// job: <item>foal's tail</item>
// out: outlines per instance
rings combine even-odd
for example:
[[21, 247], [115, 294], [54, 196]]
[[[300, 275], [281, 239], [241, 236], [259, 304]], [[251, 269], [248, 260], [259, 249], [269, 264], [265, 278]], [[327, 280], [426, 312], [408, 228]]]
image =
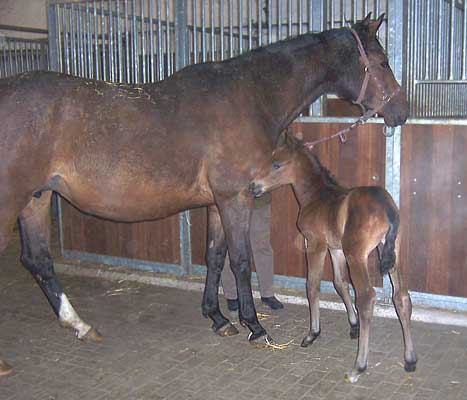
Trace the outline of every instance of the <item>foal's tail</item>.
[[397, 210], [393, 205], [389, 206], [389, 204], [386, 208], [386, 214], [388, 219], [389, 227], [388, 231], [385, 237], [385, 242], [382, 249], [381, 253], [380, 268], [381, 274], [387, 273], [394, 267], [396, 259], [395, 248], [395, 242], [397, 237], [399, 225], [399, 214]]

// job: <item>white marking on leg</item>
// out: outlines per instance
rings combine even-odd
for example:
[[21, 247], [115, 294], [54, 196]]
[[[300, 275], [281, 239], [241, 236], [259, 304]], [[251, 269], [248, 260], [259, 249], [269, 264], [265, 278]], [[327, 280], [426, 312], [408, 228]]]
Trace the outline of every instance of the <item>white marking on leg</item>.
[[209, 243], [209, 248], [213, 248], [214, 246], [214, 240], [211, 240], [210, 245]]
[[63, 292], [60, 296], [60, 301], [59, 320], [61, 324], [67, 327], [72, 327], [76, 332], [78, 339], [82, 339], [89, 331], [91, 328], [91, 326], [83, 322], [74, 309], [66, 296]]

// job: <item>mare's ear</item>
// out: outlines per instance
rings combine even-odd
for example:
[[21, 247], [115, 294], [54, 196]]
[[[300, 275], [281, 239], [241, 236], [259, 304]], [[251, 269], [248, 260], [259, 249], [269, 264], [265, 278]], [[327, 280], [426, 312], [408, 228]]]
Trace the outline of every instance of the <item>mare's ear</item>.
[[361, 21], [361, 24], [366, 27], [367, 27], [371, 24], [370, 23], [372, 12], [369, 12], [365, 18]]
[[385, 15], [383, 12], [377, 20], [371, 22], [368, 26], [369, 36], [372, 37], [376, 37], [376, 34], [381, 25], [384, 20]]

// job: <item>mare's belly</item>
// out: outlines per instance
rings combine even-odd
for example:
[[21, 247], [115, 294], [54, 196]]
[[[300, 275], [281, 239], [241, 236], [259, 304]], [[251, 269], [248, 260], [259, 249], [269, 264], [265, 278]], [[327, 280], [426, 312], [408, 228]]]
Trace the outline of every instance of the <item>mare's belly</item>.
[[213, 194], [207, 189], [195, 184], [187, 188], [172, 184], [168, 185], [158, 185], [150, 184], [124, 186], [101, 184], [103, 185], [82, 185], [68, 184], [66, 190], [58, 191], [74, 205], [82, 211], [96, 216], [116, 221], [131, 222], [159, 219], [175, 214], [180, 211], [192, 208], [213, 204]]

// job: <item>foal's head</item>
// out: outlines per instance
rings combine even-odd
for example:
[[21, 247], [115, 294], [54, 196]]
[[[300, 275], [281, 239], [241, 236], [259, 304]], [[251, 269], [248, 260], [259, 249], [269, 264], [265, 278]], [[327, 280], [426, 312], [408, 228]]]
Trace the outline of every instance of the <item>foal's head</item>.
[[[404, 123], [408, 116], [408, 105], [406, 96], [394, 76], [383, 49], [376, 36], [378, 30], [383, 22], [384, 14], [374, 21], [370, 20], [371, 12], [364, 20], [353, 25], [352, 30], [358, 35], [369, 63], [369, 68], [365, 63], [364, 57], [359, 52], [357, 40], [350, 30], [347, 30], [345, 47], [340, 49], [340, 54], [333, 55], [344, 65], [336, 66], [335, 85], [335, 90], [340, 97], [359, 102], [366, 109], [379, 109], [378, 113], [383, 116], [386, 124], [390, 126], [396, 126]], [[368, 82], [365, 89], [365, 78], [366, 74]]]
[[320, 162], [300, 140], [295, 138], [292, 134], [288, 133], [285, 136], [285, 143], [279, 145], [273, 152], [270, 161], [263, 167], [250, 184], [249, 189], [254, 196], [258, 197], [267, 192], [284, 185], [291, 184], [294, 186], [294, 190], [302, 191], [310, 187], [318, 188], [322, 185], [331, 184], [336, 184], [328, 173], [321, 166]]

